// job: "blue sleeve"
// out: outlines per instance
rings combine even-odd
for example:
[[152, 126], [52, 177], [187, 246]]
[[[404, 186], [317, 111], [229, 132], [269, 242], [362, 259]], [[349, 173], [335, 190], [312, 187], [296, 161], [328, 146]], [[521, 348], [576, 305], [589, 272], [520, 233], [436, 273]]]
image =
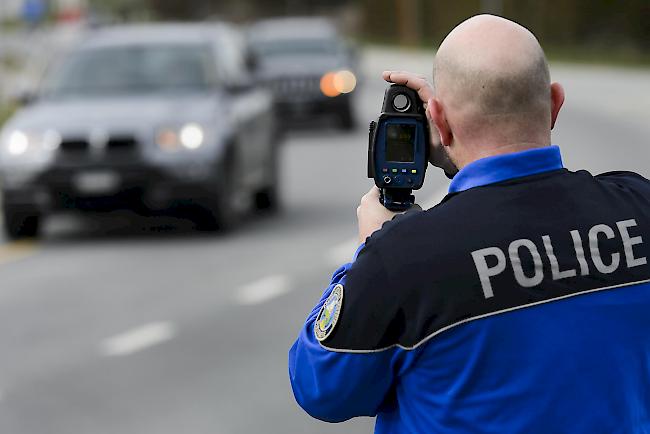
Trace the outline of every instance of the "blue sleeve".
[[316, 306], [309, 315], [289, 353], [289, 375], [294, 395], [299, 405], [313, 417], [330, 422], [340, 422], [356, 416], [375, 416], [393, 383], [395, 374], [399, 371], [400, 359], [405, 351], [395, 348], [374, 352], [355, 353], [334, 351], [324, 348], [316, 338], [314, 332], [314, 324], [322, 306], [336, 284], [344, 284], [346, 275], [352, 264], [346, 264], [335, 272], [329, 286]]

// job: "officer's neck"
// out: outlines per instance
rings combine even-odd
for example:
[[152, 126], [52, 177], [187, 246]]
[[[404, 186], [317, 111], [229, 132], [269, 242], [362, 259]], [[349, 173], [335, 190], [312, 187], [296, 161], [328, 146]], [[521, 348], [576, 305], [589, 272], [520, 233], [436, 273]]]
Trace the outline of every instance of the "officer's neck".
[[454, 156], [450, 155], [455, 165], [459, 170], [473, 162], [484, 158], [508, 154], [550, 146], [550, 142], [532, 141], [523, 142], [507, 143], [484, 144], [473, 146], [467, 146], [464, 152], [460, 152], [458, 156]]

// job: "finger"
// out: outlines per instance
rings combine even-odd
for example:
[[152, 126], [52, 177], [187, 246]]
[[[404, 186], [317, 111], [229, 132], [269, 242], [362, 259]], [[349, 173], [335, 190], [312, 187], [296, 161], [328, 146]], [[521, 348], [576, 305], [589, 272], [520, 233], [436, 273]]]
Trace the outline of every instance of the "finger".
[[373, 203], [379, 199], [379, 189], [375, 186], [373, 186], [367, 193], [363, 195], [360, 202], [362, 206], [363, 204]]
[[390, 82], [390, 76], [393, 71], [383, 71], [382, 74], [382, 78], [386, 81]]
[[389, 74], [389, 80], [394, 83], [406, 86], [416, 91], [423, 102], [427, 102], [429, 99], [434, 97], [433, 88], [426, 78], [412, 73], [399, 71], [397, 72], [393, 72]]
[[426, 76], [421, 74], [411, 72], [407, 71], [397, 70], [387, 70], [382, 72], [382, 76], [384, 80], [392, 82], [391, 77], [392, 74], [407, 75], [414, 77], [419, 78], [426, 80]]
[[382, 76], [386, 81], [406, 86], [416, 91], [422, 102], [427, 102], [434, 97], [434, 92], [432, 87], [425, 77], [417, 74], [401, 71], [385, 71]]

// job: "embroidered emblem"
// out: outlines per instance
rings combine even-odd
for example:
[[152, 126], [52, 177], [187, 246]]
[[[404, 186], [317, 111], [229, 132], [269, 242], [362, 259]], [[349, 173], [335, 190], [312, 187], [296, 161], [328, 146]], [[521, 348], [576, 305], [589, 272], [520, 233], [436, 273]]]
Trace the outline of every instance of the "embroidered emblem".
[[343, 285], [337, 284], [333, 289], [330, 295], [325, 302], [320, 312], [314, 325], [315, 336], [320, 343], [329, 336], [335, 327], [339, 317], [342, 306], [343, 298]]

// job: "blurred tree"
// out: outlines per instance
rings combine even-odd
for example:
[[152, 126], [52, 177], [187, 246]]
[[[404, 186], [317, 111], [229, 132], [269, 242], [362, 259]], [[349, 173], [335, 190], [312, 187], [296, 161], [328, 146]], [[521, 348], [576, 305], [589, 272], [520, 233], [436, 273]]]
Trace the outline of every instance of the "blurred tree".
[[89, 0], [95, 9], [110, 12], [124, 19], [154, 18], [164, 20], [202, 20], [218, 18], [242, 21], [271, 16], [324, 14], [336, 15], [342, 11], [359, 10], [363, 26], [358, 33], [372, 41], [411, 45], [428, 44], [438, 44], [450, 29], [469, 16], [485, 11], [497, 13], [521, 23], [531, 29], [545, 46], [560, 48], [598, 48], [605, 52], [609, 49], [626, 49], [650, 55], [650, 0], [458, 0], [453, 2], [440, 0], [183, 0]]
[[602, 52], [609, 50], [632, 50], [646, 55], [650, 55], [650, 0], [461, 0], [453, 2], [438, 0], [356, 0], [362, 11], [365, 35], [374, 41], [411, 44], [438, 44], [448, 31], [464, 19], [482, 12], [493, 12], [514, 20], [531, 29], [545, 46], [558, 48], [585, 49], [598, 48]]
[[106, 15], [110, 15], [123, 21], [130, 20], [140, 20], [150, 18], [151, 13], [145, 0], [91, 0], [89, 3], [93, 11]]
[[176, 0], [143, 0], [160, 19], [187, 20], [200, 20], [212, 17], [237, 18], [242, 19], [268, 16], [291, 15], [309, 15], [320, 13], [336, 12], [338, 8], [351, 2], [347, 0], [250, 0], [246, 1], [238, 0], [187, 0], [180, 2]]

